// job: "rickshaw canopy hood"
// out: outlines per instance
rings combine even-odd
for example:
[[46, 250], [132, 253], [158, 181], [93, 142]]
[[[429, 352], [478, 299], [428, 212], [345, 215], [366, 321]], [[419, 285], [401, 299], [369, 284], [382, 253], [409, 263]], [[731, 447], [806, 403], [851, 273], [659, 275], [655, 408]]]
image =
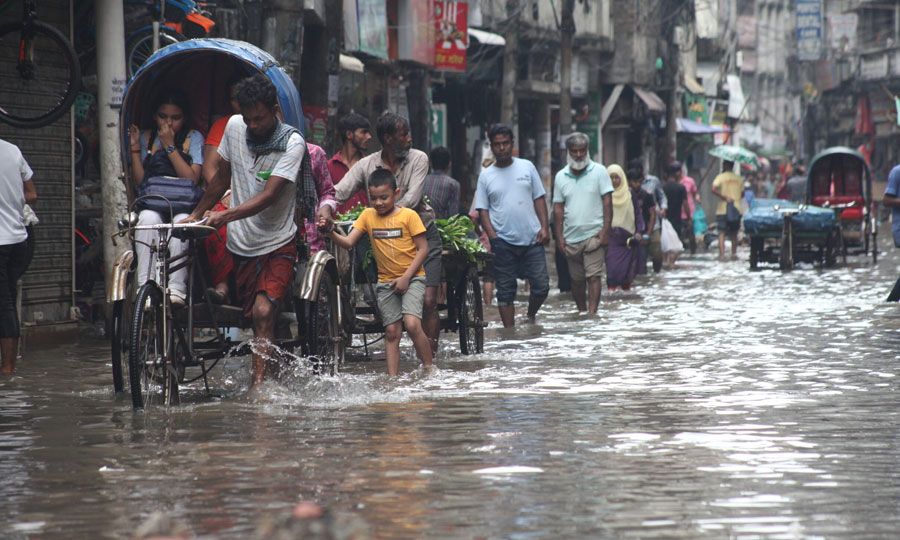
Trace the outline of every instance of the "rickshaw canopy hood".
[[868, 205], [872, 198], [872, 180], [867, 161], [861, 153], [848, 147], [840, 146], [834, 146], [826, 149], [814, 156], [810, 162], [807, 173], [807, 203], [822, 205], [824, 200], [829, 200], [832, 204], [850, 202], [857, 200]]
[[175, 87], [184, 91], [189, 97], [192, 109], [191, 126], [205, 134], [216, 115], [231, 114], [227, 85], [233, 78], [262, 73], [275, 85], [279, 105], [286, 123], [304, 132], [304, 120], [299, 92], [291, 79], [271, 55], [258, 47], [242, 41], [216, 38], [187, 40], [164, 47], [152, 55], [140, 68], [126, 86], [123, 97], [120, 127], [124, 153], [128, 148], [124, 143], [129, 125], [136, 124], [142, 129], [151, 127], [154, 111], [150, 110], [156, 94], [162, 88]]

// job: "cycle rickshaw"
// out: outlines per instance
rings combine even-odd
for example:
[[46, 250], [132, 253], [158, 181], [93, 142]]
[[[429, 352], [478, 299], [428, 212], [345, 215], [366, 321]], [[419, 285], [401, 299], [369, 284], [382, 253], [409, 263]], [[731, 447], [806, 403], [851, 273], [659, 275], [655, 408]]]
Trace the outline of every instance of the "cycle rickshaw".
[[847, 253], [868, 255], [871, 249], [872, 263], [877, 263], [878, 252], [877, 245], [877, 219], [876, 204], [873, 197], [871, 174], [863, 154], [846, 147], [831, 147], [820, 152], [811, 161], [807, 178], [806, 203], [813, 205], [833, 209], [836, 215], [839, 233], [837, 237], [839, 253], [846, 262]]
[[[250, 347], [227, 338], [224, 328], [249, 328], [238, 307], [215, 305], [207, 294], [199, 242], [215, 230], [202, 224], [176, 225], [169, 223], [152, 226], [156, 239], [150, 249], [158, 255], [149, 281], [136, 291], [135, 282], [136, 260], [133, 246], [120, 255], [107, 282], [107, 301], [112, 304], [111, 343], [114, 391], [123, 392], [127, 380], [135, 410], [154, 405], [177, 404], [179, 385], [202, 379], [209, 392], [207, 374], [223, 357], [249, 355]], [[265, 74], [275, 85], [284, 122], [302, 129], [300, 96], [292, 81], [269, 54], [248, 43], [221, 39], [196, 39], [164, 47], [149, 58], [126, 87], [120, 119], [122, 149], [127, 149], [127, 127], [133, 123], [147, 125], [151, 113], [140, 106], [164, 84], [180, 83], [195, 104], [207, 104], [206, 110], [195, 107], [193, 126], [209, 127], [214, 115], [230, 114], [226, 83], [237, 75]], [[301, 247], [290, 305], [285, 306], [276, 325], [276, 347], [315, 359], [318, 370], [332, 373], [343, 360], [343, 342], [340, 338], [336, 263], [326, 251], [311, 255]], [[167, 295], [168, 275], [182, 267], [188, 270], [187, 306], [173, 310]], [[133, 211], [119, 223], [118, 237], [134, 241], [137, 217]], [[166, 246], [173, 236], [188, 242], [188, 248], [182, 256], [170, 257]], [[127, 154], [123, 152], [123, 163], [128, 171]]]

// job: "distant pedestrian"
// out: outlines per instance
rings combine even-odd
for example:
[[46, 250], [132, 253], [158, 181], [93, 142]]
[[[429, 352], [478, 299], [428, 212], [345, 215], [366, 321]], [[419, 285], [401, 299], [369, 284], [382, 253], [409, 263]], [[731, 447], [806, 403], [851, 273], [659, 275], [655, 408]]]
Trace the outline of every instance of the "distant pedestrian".
[[431, 173], [425, 178], [424, 195], [428, 197], [429, 203], [434, 210], [436, 219], [446, 219], [460, 212], [460, 183], [450, 176], [451, 160], [451, 153], [446, 147], [440, 146], [433, 149], [429, 156], [431, 164]]
[[[680, 237], [683, 233], [684, 227], [683, 215], [688, 214], [686, 221], [692, 228], [692, 222], [690, 213], [689, 197], [686, 188], [680, 183], [682, 172], [682, 164], [676, 161], [669, 165], [667, 172], [667, 177], [666, 181], [663, 185], [663, 190], [666, 196], [670, 211], [667, 212], [666, 216], [676, 232]], [[680, 252], [671, 252], [664, 255], [664, 262], [667, 267], [672, 267]]]
[[785, 183], [784, 187], [780, 193], [779, 197], [796, 203], [801, 204], [806, 202], [807, 188], [807, 179], [805, 166], [801, 164], [797, 164], [794, 168], [794, 173]]
[[[572, 280], [572, 295], [579, 312], [587, 310], [590, 315], [598, 311], [606, 265], [606, 248], [608, 244], [612, 218], [612, 198], [613, 186], [606, 168], [601, 164], [593, 162], [588, 155], [589, 136], [576, 132], [566, 139], [568, 165], [557, 173], [553, 195], [555, 236], [558, 247], [565, 254]], [[585, 292], [586, 285], [588, 290], [586, 303]]]
[[508, 125], [498, 124], [489, 129], [489, 138], [495, 162], [479, 175], [476, 193], [476, 207], [480, 213], [481, 226], [489, 237], [494, 255], [494, 267], [498, 307], [504, 327], [509, 328], [515, 325], [514, 301], [519, 277], [525, 278], [531, 284], [527, 316], [532, 323], [549, 292], [549, 280], [544, 246], [550, 239], [544, 188], [537, 170], [530, 161], [513, 157], [513, 131]]
[[652, 196], [654, 200], [656, 215], [650, 234], [650, 240], [647, 246], [647, 250], [655, 273], [661, 272], [663, 261], [661, 245], [661, 218], [665, 217], [668, 209], [668, 203], [665, 193], [662, 188], [662, 183], [658, 177], [645, 174], [642, 158], [635, 158], [629, 162], [629, 167], [627, 173], [629, 179], [634, 178], [640, 179], [642, 189]]
[[[900, 248], [900, 165], [893, 167], [888, 176], [887, 186], [883, 197], [882, 204], [886, 207], [891, 209], [891, 220], [892, 234], [895, 247]], [[900, 300], [900, 279], [898, 279], [887, 301], [894, 302]]]
[[[337, 126], [340, 137], [341, 148], [329, 159], [327, 166], [333, 183], [336, 187], [352, 167], [359, 161], [366, 156], [368, 145], [372, 138], [371, 125], [367, 119], [358, 113], [349, 113], [340, 119]], [[346, 201], [338, 205], [337, 212], [344, 213], [358, 205], [367, 206], [368, 200], [365, 189], [361, 188], [350, 196]]]
[[0, 375], [12, 375], [15, 370], [20, 332], [20, 323], [17, 311], [17, 282], [26, 270], [30, 258], [24, 212], [25, 204], [34, 205], [37, 199], [37, 194], [33, 179], [33, 172], [18, 147], [0, 138], [0, 361]]
[[720, 199], [716, 211], [716, 220], [718, 235], [719, 261], [725, 261], [725, 242], [727, 236], [731, 241], [731, 260], [737, 260], [737, 237], [741, 222], [740, 203], [743, 193], [743, 181], [741, 177], [733, 172], [734, 162], [730, 161], [723, 161], [723, 172], [716, 176], [712, 185], [712, 193]]
[[[612, 196], [612, 214], [611, 229], [606, 257], [608, 290], [613, 292], [620, 288], [626, 291], [630, 289], [637, 270], [639, 246], [645, 232], [645, 224], [638, 197], [633, 196], [628, 184], [624, 170], [616, 163], [607, 168], [614, 190]], [[638, 187], [640, 194], [644, 192]]]

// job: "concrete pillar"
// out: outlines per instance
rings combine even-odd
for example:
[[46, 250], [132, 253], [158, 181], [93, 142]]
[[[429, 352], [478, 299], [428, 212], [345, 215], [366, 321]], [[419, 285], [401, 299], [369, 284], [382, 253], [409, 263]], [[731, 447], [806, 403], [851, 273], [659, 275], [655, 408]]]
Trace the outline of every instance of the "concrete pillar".
[[95, 7], [97, 46], [98, 95], [98, 115], [103, 216], [104, 263], [107, 276], [111, 275], [113, 265], [118, 255], [126, 249], [126, 242], [120, 240], [114, 246], [111, 236], [117, 229], [117, 222], [127, 211], [127, 200], [121, 159], [119, 114], [126, 79], [125, 60], [123, 3], [119, 0], [96, 0]]
[[536, 114], [537, 132], [536, 149], [537, 161], [536, 166], [541, 177], [545, 189], [549, 191], [551, 178], [552, 134], [550, 105], [546, 98], [542, 98], [538, 103], [538, 109]]
[[505, 34], [506, 44], [503, 55], [503, 71], [501, 97], [501, 109], [500, 122], [511, 125], [516, 139], [518, 141], [518, 127], [517, 102], [515, 92], [517, 80], [517, 64], [519, 13], [519, 0], [508, 0], [506, 8], [509, 19], [509, 31]]
[[296, 87], [300, 88], [300, 68], [303, 49], [304, 30], [303, 19], [303, 3], [295, 0], [275, 0], [269, 3], [264, 4], [265, 13], [263, 17], [261, 41], [262, 47], [275, 58], [292, 79]]

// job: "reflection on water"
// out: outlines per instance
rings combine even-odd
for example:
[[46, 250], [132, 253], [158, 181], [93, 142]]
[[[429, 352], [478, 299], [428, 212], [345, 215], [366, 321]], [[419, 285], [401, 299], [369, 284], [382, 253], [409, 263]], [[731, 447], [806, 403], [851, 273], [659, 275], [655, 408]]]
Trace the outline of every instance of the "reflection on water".
[[247, 362], [232, 360], [214, 370], [212, 399], [198, 386], [185, 389], [183, 406], [135, 415], [128, 398], [111, 395], [105, 344], [90, 341], [35, 354], [22, 364], [18, 377], [0, 383], [0, 536], [15, 538], [125, 537], [150, 513], [163, 510], [185, 521], [201, 536], [246, 538], [263, 515], [285, 512], [297, 501], [311, 500], [367, 523], [374, 537], [633, 537], [637, 538], [758, 537], [894, 537], [900, 527], [897, 430], [898, 307], [880, 303], [895, 279], [897, 260], [892, 254], [874, 268], [863, 264], [831, 271], [747, 272], [746, 262], [718, 264], [706, 255], [684, 261], [678, 271], [656, 277], [635, 293], [606, 299], [597, 318], [575, 315], [567, 298], [552, 297], [538, 324], [503, 333], [492, 323], [483, 356], [459, 357], [453, 334], [444, 339], [436, 372], [426, 375], [416, 370], [410, 354], [399, 379], [387, 378], [382, 362], [354, 362], [337, 378], [315, 378], [301, 365], [279, 382], [247, 394]]

